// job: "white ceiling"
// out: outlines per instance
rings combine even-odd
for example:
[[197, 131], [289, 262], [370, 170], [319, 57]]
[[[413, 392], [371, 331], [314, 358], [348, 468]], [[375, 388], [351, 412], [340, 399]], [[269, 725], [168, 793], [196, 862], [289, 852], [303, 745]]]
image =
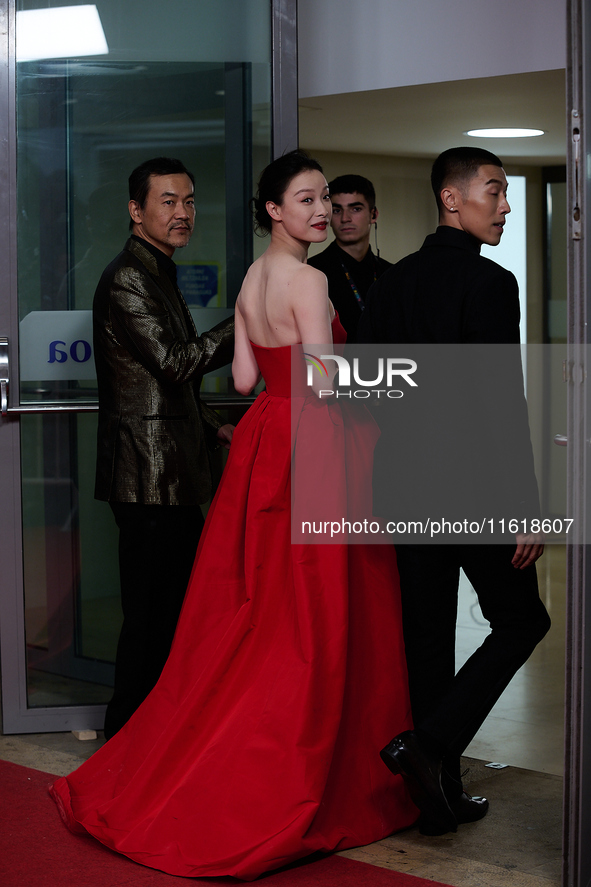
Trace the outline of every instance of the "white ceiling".
[[[472, 144], [487, 148], [508, 162], [532, 165], [554, 165], [566, 163], [567, 122], [564, 69], [521, 74], [306, 98], [300, 101], [300, 143], [304, 149], [433, 158], [448, 147]], [[463, 135], [467, 130], [486, 127], [530, 127], [544, 130], [544, 136], [524, 139], [479, 139]]]

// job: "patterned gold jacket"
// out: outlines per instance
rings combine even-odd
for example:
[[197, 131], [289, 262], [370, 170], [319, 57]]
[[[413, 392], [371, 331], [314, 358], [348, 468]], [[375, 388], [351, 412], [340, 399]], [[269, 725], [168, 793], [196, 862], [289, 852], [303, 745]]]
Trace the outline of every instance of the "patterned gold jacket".
[[199, 504], [207, 500], [211, 492], [211, 478], [206, 434], [213, 440], [221, 422], [217, 414], [200, 401], [199, 392], [202, 375], [230, 362], [233, 354], [234, 321], [232, 317], [199, 337], [183, 297], [155, 256], [139, 239], [130, 238], [122, 251], [106, 269], [98, 284], [93, 305], [94, 348], [99, 394], [99, 415], [95, 496], [102, 500], [169, 505]]

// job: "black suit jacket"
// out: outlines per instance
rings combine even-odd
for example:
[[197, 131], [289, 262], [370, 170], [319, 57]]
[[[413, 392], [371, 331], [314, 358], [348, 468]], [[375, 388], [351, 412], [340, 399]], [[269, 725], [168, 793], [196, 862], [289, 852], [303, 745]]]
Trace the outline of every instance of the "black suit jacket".
[[132, 237], [102, 275], [95, 294], [93, 306], [94, 349], [99, 393], [99, 420], [97, 446], [96, 499], [152, 505], [195, 505], [206, 501], [212, 491], [206, 432], [208, 426], [213, 436], [222, 421], [199, 398], [199, 388], [203, 374], [221, 367], [232, 360], [234, 323], [232, 317], [199, 337], [183, 297], [166, 270], [167, 257], [149, 249], [140, 238]]
[[405, 390], [403, 398], [375, 411], [384, 433], [376, 451], [375, 496], [376, 513], [392, 518], [402, 510], [407, 515], [435, 519], [444, 512], [458, 520], [480, 514], [481, 518], [522, 518], [540, 514], [524, 393], [519, 344], [520, 313], [517, 283], [512, 273], [480, 255], [480, 245], [470, 234], [444, 225], [427, 237], [421, 249], [390, 268], [371, 288], [358, 329], [358, 341], [397, 344], [396, 355], [417, 359], [416, 392]]

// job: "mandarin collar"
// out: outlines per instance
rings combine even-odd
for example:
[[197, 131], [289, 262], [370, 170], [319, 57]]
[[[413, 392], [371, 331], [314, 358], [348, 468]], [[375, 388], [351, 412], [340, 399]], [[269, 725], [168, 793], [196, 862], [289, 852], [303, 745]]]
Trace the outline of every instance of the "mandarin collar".
[[423, 246], [427, 247], [436, 246], [450, 246], [465, 249], [480, 255], [481, 247], [481, 243], [472, 235], [462, 230], [449, 226], [442, 225], [437, 227], [435, 234], [428, 235], [424, 242]]

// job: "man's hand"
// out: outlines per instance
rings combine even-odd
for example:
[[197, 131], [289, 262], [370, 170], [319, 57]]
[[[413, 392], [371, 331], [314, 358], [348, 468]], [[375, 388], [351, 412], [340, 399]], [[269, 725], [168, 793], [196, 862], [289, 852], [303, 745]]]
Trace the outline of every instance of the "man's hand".
[[220, 445], [229, 450], [232, 438], [235, 428], [235, 426], [231, 424], [225, 424], [218, 429], [216, 436], [218, 441]]
[[516, 534], [517, 547], [511, 562], [515, 569], [524, 569], [534, 563], [542, 554], [544, 550], [543, 534]]

